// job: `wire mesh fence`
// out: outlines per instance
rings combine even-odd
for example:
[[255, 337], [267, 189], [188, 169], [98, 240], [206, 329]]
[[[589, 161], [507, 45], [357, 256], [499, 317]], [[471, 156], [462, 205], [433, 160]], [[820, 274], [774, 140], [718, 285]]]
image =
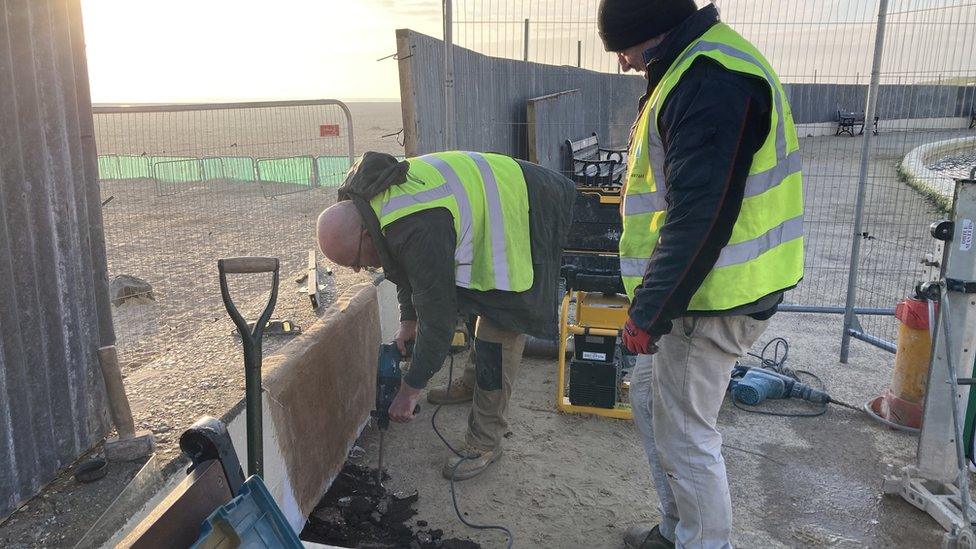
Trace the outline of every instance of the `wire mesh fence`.
[[[926, 187], [910, 188], [913, 176], [900, 169], [904, 157], [917, 147], [934, 142], [949, 142], [943, 152], [925, 160], [933, 164], [943, 158], [976, 153], [976, 141], [960, 140], [975, 134], [968, 128], [976, 94], [976, 46], [971, 38], [976, 35], [976, 3], [964, 0], [923, 1], [915, 0], [891, 0], [885, 13], [885, 36], [881, 61], [877, 113], [882, 120], [881, 131], [871, 145], [860, 234], [861, 252], [855, 263], [857, 305], [867, 307], [887, 306], [911, 291], [914, 284], [925, 277], [927, 253], [940, 260], [935, 241], [927, 231], [930, 223], [945, 216], [927, 198], [951, 198], [950, 188], [947, 196]], [[860, 319], [864, 330], [890, 340], [894, 338], [895, 323], [891, 320], [869, 317]]]
[[[926, 228], [941, 215], [931, 190], [912, 188], [899, 168], [905, 155], [922, 144], [973, 135], [968, 127], [972, 119], [976, 78], [976, 3], [965, 0], [895, 0], [887, 1], [884, 46], [877, 97], [877, 122], [865, 118], [881, 2], [869, 0], [786, 3], [775, 0], [717, 0], [721, 18], [758, 47], [776, 69], [788, 93], [800, 137], [805, 189], [806, 278], [786, 299], [791, 309], [839, 313], [848, 305], [847, 292], [850, 269], [854, 264], [854, 297], [849, 303], [859, 314], [853, 329], [892, 342], [897, 325], [890, 312], [928, 273], [937, 248]], [[558, 97], [563, 113], [549, 118], [527, 115], [496, 116], [499, 111], [484, 107], [484, 89], [511, 86], [497, 64], [481, 62], [455, 63], [454, 85], [457, 143], [463, 144], [467, 136], [501, 129], [514, 137], [513, 154], [546, 163], [535, 143], [542, 133], [552, 142], [583, 138], [596, 131], [609, 147], [624, 147], [644, 84], [638, 77], [604, 77], [588, 83], [583, 72], [556, 72], [551, 66], [574, 67], [606, 75], [620, 73], [614, 55], [604, 52], [596, 30], [597, 0], [552, 0], [484, 2], [479, 0], [451, 1], [453, 55], [469, 50], [492, 57], [524, 62], [507, 68], [517, 82], [541, 82], [532, 97], [517, 97], [524, 102], [548, 94]], [[961, 173], [976, 144], [964, 144], [941, 155]], [[860, 231], [855, 230], [857, 190], [863, 178], [864, 189]], [[476, 109], [484, 115], [467, 121], [462, 109]], [[862, 155], [865, 128], [872, 138], [866, 155]], [[860, 250], [852, 262], [852, 242], [857, 237]], [[565, 156], [555, 161], [553, 167], [565, 167]], [[596, 86], [600, 93], [587, 93], [587, 86]], [[861, 158], [868, 159], [862, 179]], [[573, 89], [582, 97], [569, 101]]]
[[[309, 250], [315, 249], [314, 224], [318, 212], [335, 201], [335, 190], [353, 161], [354, 139], [351, 117], [343, 104], [332, 100], [212, 105], [98, 106], [94, 115], [109, 272], [111, 278], [126, 274], [149, 282], [153, 294], [115, 304], [113, 311], [121, 357], [129, 373], [155, 360], [169, 360], [174, 366], [198, 360], [226, 360], [238, 353], [225, 320], [217, 283], [216, 260], [220, 257], [256, 254], [280, 258], [283, 282], [276, 314], [306, 326], [316, 319], [307, 299], [289, 285], [290, 274], [307, 272]], [[266, 300], [268, 280], [232, 280], [246, 318], [255, 318]]]

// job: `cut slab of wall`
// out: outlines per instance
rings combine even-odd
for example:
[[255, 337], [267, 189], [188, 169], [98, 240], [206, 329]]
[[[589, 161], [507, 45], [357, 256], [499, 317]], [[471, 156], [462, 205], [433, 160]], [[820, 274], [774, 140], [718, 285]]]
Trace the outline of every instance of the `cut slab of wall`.
[[944, 212], [949, 210], [953, 196], [955, 185], [955, 181], [951, 178], [927, 168], [932, 162], [953, 152], [970, 149], [976, 149], [976, 136], [941, 141], [925, 144], [914, 149], [905, 156], [899, 167], [899, 172], [908, 184], [936, 203]]
[[380, 336], [379, 313], [376, 288], [371, 283], [350, 289], [308, 332], [265, 361], [264, 394], [277, 440], [269, 446], [280, 455], [283, 468], [279, 495], [273, 492], [294, 526], [311, 512], [344, 463], [349, 450], [365, 423], [375, 398], [375, 367]]

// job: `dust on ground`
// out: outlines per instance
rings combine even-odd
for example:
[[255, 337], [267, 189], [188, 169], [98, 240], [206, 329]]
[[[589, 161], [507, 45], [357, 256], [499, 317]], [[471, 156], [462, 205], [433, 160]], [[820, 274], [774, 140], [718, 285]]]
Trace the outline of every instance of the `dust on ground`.
[[[833, 407], [817, 418], [775, 418], [742, 412], [726, 401], [719, 418], [732, 496], [735, 547], [752, 548], [783, 547], [929, 547], [938, 545], [943, 531], [931, 518], [898, 497], [881, 496], [881, 481], [888, 464], [896, 468], [914, 462], [916, 438], [885, 429], [859, 412]], [[644, 451], [632, 422], [591, 416], [558, 414], [554, 406], [556, 371], [554, 361], [524, 358], [509, 410], [511, 436], [504, 441], [504, 457], [480, 476], [457, 484], [459, 504], [467, 519], [476, 523], [506, 525], [515, 532], [515, 547], [622, 548], [624, 530], [634, 523], [656, 524], [660, 519]], [[791, 342], [790, 367], [810, 370], [823, 378], [830, 392], [841, 400], [859, 404], [879, 393], [890, 383], [891, 354], [856, 343], [850, 363], [838, 364], [840, 334], [835, 318], [779, 313], [753, 352], [776, 335]], [[435, 407], [423, 403], [420, 415], [408, 425], [392, 425], [386, 435], [386, 464], [392, 479], [386, 483], [394, 490], [419, 490], [418, 518], [439, 526], [446, 536], [467, 536], [486, 547], [504, 546], [504, 534], [471, 530], [460, 524], [453, 511], [448, 481], [441, 477], [441, 467], [449, 452], [432, 431], [430, 421]], [[437, 416], [438, 427], [453, 445], [463, 441], [468, 406], [445, 406]], [[378, 443], [374, 433], [367, 433], [362, 443], [374, 468]], [[446, 382], [447, 367], [430, 383], [435, 387]], [[459, 374], [465, 358], [455, 358], [455, 376]]]
[[[12, 515], [0, 527], [0, 547], [12, 549], [43, 547], [73, 547], [96, 522], [110, 504], [141, 469], [146, 459], [135, 462], [114, 462], [108, 464], [106, 477], [91, 483], [79, 483], [69, 474], [63, 474], [47, 485], [43, 491]], [[97, 453], [97, 449], [79, 459], [83, 460]]]

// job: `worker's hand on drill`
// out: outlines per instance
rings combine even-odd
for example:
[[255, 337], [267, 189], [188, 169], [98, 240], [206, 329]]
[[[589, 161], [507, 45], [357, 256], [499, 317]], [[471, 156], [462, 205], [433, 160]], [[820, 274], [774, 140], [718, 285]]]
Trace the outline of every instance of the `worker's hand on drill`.
[[405, 381], [401, 381], [400, 387], [388, 411], [390, 419], [395, 422], [404, 423], [411, 421], [415, 417], [414, 413], [421, 395], [422, 389], [416, 389], [408, 385]]
[[412, 341], [416, 338], [417, 322], [416, 320], [410, 320], [406, 321], [401, 321], [399, 327], [394, 339], [401, 356], [405, 357], [409, 355], [406, 346], [407, 342]]
[[653, 336], [639, 327], [628, 317], [622, 332], [622, 341], [624, 346], [631, 352], [637, 354], [646, 354], [648, 355], [656, 353], [658, 350], [656, 343], [660, 338], [660, 336]]

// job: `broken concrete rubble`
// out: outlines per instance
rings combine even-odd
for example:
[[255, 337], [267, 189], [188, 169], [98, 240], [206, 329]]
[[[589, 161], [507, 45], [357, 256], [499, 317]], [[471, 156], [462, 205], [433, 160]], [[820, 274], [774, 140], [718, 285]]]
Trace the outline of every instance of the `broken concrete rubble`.
[[302, 540], [346, 547], [371, 548], [409, 547], [419, 549], [479, 549], [480, 545], [470, 540], [453, 538], [444, 540], [442, 530], [430, 528], [426, 521], [416, 521], [415, 525], [408, 524], [417, 512], [414, 508], [419, 499], [418, 493], [389, 492], [382, 484], [377, 484], [374, 471], [359, 465], [347, 463], [317, 507], [312, 513], [301, 535]]

